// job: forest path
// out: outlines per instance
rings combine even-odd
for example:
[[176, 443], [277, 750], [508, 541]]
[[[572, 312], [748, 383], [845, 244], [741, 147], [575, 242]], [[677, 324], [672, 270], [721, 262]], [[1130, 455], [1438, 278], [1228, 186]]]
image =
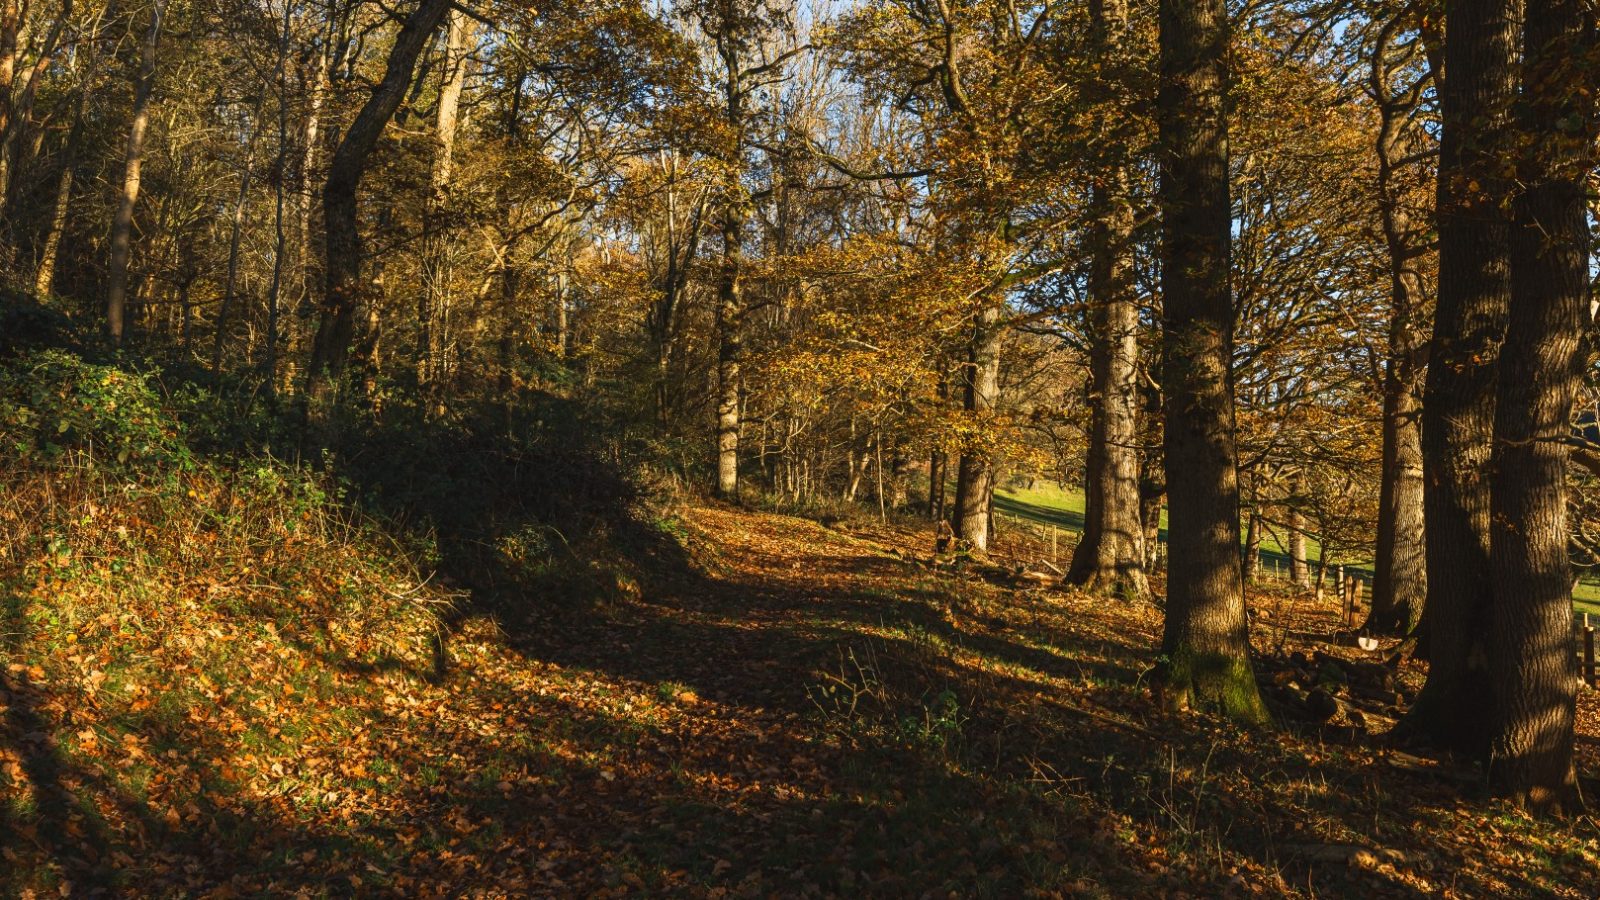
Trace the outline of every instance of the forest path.
[[[1023, 756], [1057, 734], [1063, 710], [1050, 699], [1059, 681], [1134, 683], [1137, 660], [1106, 643], [1073, 656], [1032, 637], [996, 603], [1006, 592], [916, 561], [926, 537], [908, 528], [876, 528], [855, 534], [802, 519], [715, 506], [686, 509], [673, 525], [694, 565], [656, 575], [635, 595], [555, 628], [504, 622], [511, 644], [543, 670], [582, 684], [577, 693], [627, 699], [606, 702], [615, 718], [607, 733], [586, 732], [584, 752], [609, 760], [597, 771], [566, 773], [588, 827], [566, 827], [545, 876], [587, 891], [608, 867], [607, 885], [722, 895], [865, 895], [936, 894], [1018, 896], [1034, 889], [1074, 892], [1078, 871], [1095, 873], [1080, 885], [1156, 883], [1117, 847], [1104, 823], [1076, 806], [1017, 789], [1021, 779], [1038, 777]], [[972, 762], [1003, 757], [1004, 777]], [[1035, 714], [1013, 719], [1020, 702]]]
[[[1381, 752], [1362, 742], [1331, 743], [1319, 731], [1241, 732], [1207, 718], [1171, 717], [1156, 708], [1140, 681], [1156, 643], [1159, 609], [1108, 603], [1073, 593], [996, 584], [928, 561], [927, 529], [862, 523], [831, 529], [808, 520], [719, 506], [686, 507], [671, 524], [689, 565], [654, 577], [639, 593], [560, 629], [535, 629], [513, 645], [603, 693], [646, 698], [590, 747], [612, 767], [573, 791], [605, 825], [548, 873], [587, 887], [604, 870], [609, 885], [699, 895], [1048, 895], [1277, 896], [1311, 894], [1418, 897], [1454, 889], [1464, 895], [1581, 896], [1580, 884], [1600, 874], [1592, 854], [1567, 852], [1564, 832], [1497, 820], [1495, 845], [1514, 847], [1511, 855], [1485, 853], [1482, 818], [1460, 805], [1454, 783], [1385, 766]], [[1275, 602], [1276, 621], [1327, 629], [1333, 614], [1289, 602]], [[1547, 865], [1508, 864], [1545, 855]]]

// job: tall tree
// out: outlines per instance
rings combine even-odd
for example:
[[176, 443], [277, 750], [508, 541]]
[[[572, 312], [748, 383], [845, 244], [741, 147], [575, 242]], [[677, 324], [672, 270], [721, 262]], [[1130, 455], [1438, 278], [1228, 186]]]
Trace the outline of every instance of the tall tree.
[[1522, 97], [1516, 111], [1519, 159], [1510, 246], [1510, 307], [1504, 344], [1500, 355], [1494, 425], [1490, 528], [1494, 600], [1489, 611], [1490, 781], [1499, 792], [1540, 812], [1569, 810], [1580, 801], [1573, 761], [1577, 677], [1571, 620], [1566, 481], [1571, 414], [1580, 376], [1579, 348], [1590, 311], [1590, 235], [1585, 202], [1586, 181], [1595, 164], [1595, 97], [1590, 76], [1596, 50], [1594, 8], [1581, 0], [1528, 0], [1525, 18]]
[[[1144, 571], [1144, 536], [1140, 521], [1139, 486], [1138, 306], [1133, 275], [1132, 246], [1134, 217], [1131, 198], [1131, 152], [1125, 132], [1107, 120], [1103, 133], [1110, 133], [1101, 170], [1092, 189], [1090, 238], [1091, 362], [1091, 422], [1085, 480], [1085, 526], [1067, 573], [1067, 581], [1099, 592], [1130, 598], [1141, 597], [1149, 590]], [[1090, 0], [1091, 46], [1100, 58], [1100, 80], [1106, 102], [1116, 97], [1123, 68], [1128, 17], [1127, 0]], [[1104, 102], [1109, 117], [1118, 104]]]
[[744, 269], [743, 240], [751, 205], [743, 180], [743, 146], [747, 90], [743, 56], [748, 36], [737, 36], [726, 28], [718, 32], [718, 53], [725, 67], [724, 106], [727, 130], [721, 202], [721, 256], [717, 279], [716, 329], [717, 343], [717, 384], [715, 400], [717, 464], [716, 493], [729, 499], [738, 497], [741, 378], [744, 309], [743, 283]]
[[[992, 301], [986, 301], [972, 323], [965, 364], [958, 368], [963, 409], [981, 422], [995, 409], [1000, 389], [1000, 313]], [[990, 508], [994, 487], [994, 453], [988, 448], [964, 447], [957, 461], [956, 486], [952, 512], [952, 528], [957, 538], [965, 545], [980, 552], [987, 550], [990, 537]]]
[[101, 7], [82, 31], [84, 50], [81, 55], [73, 54], [63, 69], [75, 79], [72, 120], [61, 153], [62, 161], [54, 198], [34, 278], [35, 294], [42, 297], [53, 294], [61, 239], [66, 228], [73, 189], [84, 151], [82, 139], [90, 97], [93, 93], [93, 82], [99, 67], [100, 47], [99, 33], [105, 10]]
[[[19, 41], [26, 29], [23, 20], [30, 4], [9, 0], [0, 7], [0, 202], [9, 208], [13, 195], [14, 176], [30, 144], [26, 134], [35, 127], [34, 107], [47, 72], [56, 64], [58, 53], [74, 38], [69, 33], [69, 23], [74, 19], [75, 7], [73, 0], [62, 0], [42, 38], [38, 40], [31, 63], [27, 63]], [[100, 18], [107, 14], [106, 6], [96, 4], [90, 13], [89, 31], [97, 30]], [[67, 66], [75, 68], [71, 60]]]
[[468, 64], [477, 22], [458, 7], [450, 12], [446, 29], [442, 78], [435, 114], [435, 137], [437, 142], [431, 172], [431, 191], [424, 224], [425, 244], [423, 251], [424, 284], [418, 295], [417, 336], [414, 364], [419, 385], [425, 385], [433, 378], [435, 346], [434, 319], [448, 302], [450, 272], [448, 239], [443, 221], [452, 179], [461, 100], [468, 72]]
[[372, 151], [406, 94], [417, 60], [451, 7], [451, 0], [421, 0], [398, 32], [389, 54], [384, 75], [350, 125], [332, 156], [323, 190], [326, 284], [307, 373], [307, 393], [315, 398], [343, 376], [353, 335], [355, 311], [365, 292], [362, 283], [363, 244], [358, 219], [358, 192]]
[[1231, 224], [1227, 132], [1229, 25], [1225, 0], [1162, 0], [1160, 8], [1160, 91], [1158, 101], [1161, 161], [1163, 331], [1163, 386], [1166, 396], [1165, 455], [1169, 503], [1169, 581], [1163, 639], [1163, 689], [1171, 705], [1217, 707], [1231, 717], [1258, 722], [1268, 718], [1251, 669], [1239, 549], [1239, 500], [1232, 387], [1233, 312], [1230, 279]]
[[1372, 51], [1368, 90], [1379, 110], [1380, 126], [1376, 142], [1378, 212], [1389, 266], [1390, 298], [1388, 349], [1383, 378], [1383, 450], [1372, 600], [1365, 628], [1376, 633], [1409, 635], [1421, 620], [1427, 589], [1422, 448], [1422, 393], [1426, 353], [1425, 286], [1420, 264], [1429, 251], [1422, 238], [1425, 227], [1418, 223], [1406, 200], [1425, 153], [1420, 145], [1429, 140], [1413, 116], [1433, 80], [1423, 52], [1423, 36], [1414, 32], [1406, 36], [1407, 13], [1399, 12], [1380, 25]]
[[715, 331], [717, 343], [715, 408], [716, 494], [729, 499], [738, 496], [744, 333], [746, 311], [744, 241], [753, 207], [745, 181], [745, 153], [756, 111], [751, 102], [759, 89], [783, 78], [783, 65], [799, 51], [792, 47], [769, 53], [773, 40], [793, 33], [787, 5], [770, 0], [721, 0], [703, 3], [693, 11], [703, 33], [712, 43], [719, 66], [716, 77], [723, 122], [712, 153], [720, 167], [720, 220], [721, 250], [716, 279]]
[[264, 127], [261, 115], [267, 93], [261, 92], [249, 121], [250, 137], [246, 143], [244, 165], [239, 177], [239, 187], [231, 216], [228, 258], [222, 295], [216, 315], [212, 357], [212, 369], [214, 373], [220, 373], [240, 271], [241, 257], [246, 221], [246, 212], [255, 170], [256, 153]]
[[1437, 190], [1439, 280], [1423, 407], [1424, 498], [1426, 522], [1428, 677], [1416, 702], [1398, 726], [1399, 733], [1444, 747], [1477, 753], [1486, 748], [1488, 676], [1485, 647], [1491, 593], [1489, 468], [1494, 420], [1497, 355], [1504, 335], [1510, 290], [1505, 165], [1505, 134], [1514, 90], [1519, 11], [1517, 0], [1455, 0], [1446, 7], [1443, 81], [1440, 92], [1442, 130]]
[[153, 0], [148, 24], [142, 44], [140, 62], [135, 80], [132, 113], [125, 148], [123, 174], [109, 237], [109, 268], [106, 301], [106, 330], [113, 343], [120, 344], [124, 337], [128, 279], [131, 254], [133, 216], [140, 192], [145, 139], [156, 72], [157, 52], [163, 21], [165, 0]]

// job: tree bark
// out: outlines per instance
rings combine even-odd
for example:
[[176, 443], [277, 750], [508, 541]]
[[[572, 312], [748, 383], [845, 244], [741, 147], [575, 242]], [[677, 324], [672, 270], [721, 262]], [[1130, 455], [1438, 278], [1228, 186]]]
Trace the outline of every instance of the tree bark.
[[909, 497], [910, 460], [904, 446], [896, 444], [890, 455], [887, 504], [890, 509], [900, 510], [906, 507]]
[[1476, 755], [1486, 750], [1488, 677], [1485, 647], [1491, 591], [1489, 559], [1489, 470], [1495, 403], [1496, 365], [1509, 303], [1508, 223], [1505, 211], [1504, 136], [1515, 83], [1517, 0], [1455, 0], [1446, 9], [1445, 68], [1440, 94], [1442, 127], [1437, 195], [1440, 268], [1436, 312], [1422, 414], [1429, 671], [1423, 691], [1397, 727], [1398, 736]]
[[406, 93], [418, 57], [451, 6], [450, 0], [422, 0], [402, 26], [389, 55], [384, 76], [356, 116], [333, 154], [323, 191], [326, 283], [307, 373], [307, 394], [315, 400], [344, 375], [354, 329], [354, 314], [365, 292], [361, 279], [363, 248], [358, 215], [358, 192], [370, 154]]
[[1242, 561], [1243, 565], [1243, 579], [1246, 584], [1258, 582], [1260, 576], [1262, 524], [1259, 514], [1252, 510], [1248, 515]]
[[133, 215], [140, 191], [144, 143], [155, 76], [156, 56], [163, 19], [165, 0], [153, 0], [149, 24], [143, 41], [140, 66], [136, 78], [131, 120], [126, 145], [122, 183], [113, 217], [109, 239], [110, 250], [106, 307], [106, 329], [112, 343], [120, 345], [124, 339], [129, 262], [130, 264]]
[[[255, 105], [251, 121], [251, 134], [247, 143], [245, 160], [231, 218], [228, 256], [223, 292], [218, 309], [213, 339], [212, 366], [213, 375], [220, 373], [228, 329], [239, 276], [241, 249], [249, 192], [253, 182], [255, 158], [261, 131], [261, 116], [266, 96], [264, 91]], [[280, 108], [285, 99], [280, 98]]]
[[741, 374], [744, 303], [742, 288], [743, 264], [743, 237], [750, 204], [743, 183], [743, 142], [745, 89], [740, 42], [725, 30], [717, 35], [717, 45], [724, 65], [726, 126], [731, 130], [723, 160], [727, 168], [722, 205], [722, 254], [717, 286], [718, 294], [716, 321], [718, 352], [716, 407], [717, 495], [728, 500], [737, 498], [739, 491], [739, 449]]
[[1421, 251], [1415, 247], [1415, 229], [1403, 201], [1404, 190], [1395, 161], [1407, 155], [1412, 145], [1406, 123], [1421, 96], [1419, 83], [1396, 96], [1392, 91], [1389, 43], [1402, 21], [1398, 16], [1382, 29], [1373, 54], [1370, 88], [1380, 107], [1380, 131], [1376, 142], [1378, 206], [1390, 270], [1390, 314], [1387, 358], [1383, 384], [1383, 440], [1374, 578], [1370, 612], [1363, 627], [1364, 631], [1398, 636], [1412, 634], [1421, 618], [1427, 590], [1421, 414], [1426, 348], [1422, 318], [1424, 302], [1422, 279], [1415, 265]]
[[[79, 146], [82, 135], [82, 129], [89, 93], [86, 86], [80, 86], [72, 124], [63, 153], [62, 169], [57, 186], [51, 217], [36, 271], [34, 285], [35, 294], [43, 299], [53, 293], [60, 244], [68, 218], [72, 191], [79, 162]], [[91, 68], [97, 56], [91, 54], [89, 61]]]
[[1309, 588], [1311, 584], [1310, 568], [1308, 563], [1304, 516], [1297, 506], [1291, 506], [1288, 513], [1290, 569], [1290, 576], [1293, 584], [1302, 588]]
[[722, 234], [724, 244], [718, 286], [717, 322], [718, 354], [716, 411], [717, 475], [717, 494], [726, 499], [737, 498], [739, 490], [740, 367], [743, 355], [742, 338], [743, 303], [741, 277], [743, 255], [741, 246], [744, 220], [744, 205], [739, 201], [729, 200], [724, 211]]
[[441, 232], [453, 165], [461, 96], [467, 75], [467, 61], [477, 22], [461, 10], [453, 9], [449, 14], [445, 49], [444, 70], [435, 116], [435, 137], [437, 142], [431, 176], [431, 191], [424, 222], [425, 244], [423, 252], [424, 282], [417, 308], [418, 328], [414, 362], [418, 386], [426, 386], [434, 376], [434, 316], [448, 301], [448, 242]]
[[[1139, 521], [1138, 396], [1138, 310], [1131, 255], [1133, 223], [1126, 147], [1114, 139], [1100, 180], [1094, 185], [1092, 201], [1090, 293], [1091, 299], [1091, 426], [1085, 484], [1086, 518], [1083, 536], [1075, 551], [1065, 580], [1094, 592], [1133, 599], [1149, 592], [1144, 570], [1143, 530]], [[1120, 60], [1127, 23], [1127, 0], [1091, 0], [1091, 43], [1107, 67]], [[1116, 85], [1103, 85], [1108, 95], [1116, 95]]]
[[1490, 783], [1497, 792], [1538, 812], [1572, 811], [1580, 802], [1573, 760], [1577, 676], [1573, 635], [1566, 499], [1567, 444], [1573, 403], [1580, 381], [1580, 346], [1589, 312], [1589, 233], [1585, 205], [1585, 181], [1594, 164], [1595, 104], [1582, 67], [1594, 48], [1594, 17], [1584, 0], [1529, 0], [1525, 17], [1523, 98], [1518, 107], [1521, 195], [1514, 201], [1510, 251], [1510, 305], [1505, 341], [1500, 355], [1494, 425], [1490, 529], [1494, 600], [1489, 613]]
[[1160, 8], [1161, 85], [1157, 108], [1163, 164], [1160, 191], [1163, 220], [1164, 366], [1162, 384], [1167, 400], [1165, 446], [1169, 511], [1169, 573], [1160, 680], [1169, 705], [1212, 707], [1241, 720], [1263, 723], [1268, 717], [1251, 669], [1239, 551], [1239, 501], [1231, 363], [1234, 318], [1230, 282], [1231, 241], [1226, 108], [1227, 101], [1229, 28], [1224, 0], [1162, 0]]
[[[980, 553], [987, 551], [990, 537], [990, 499], [993, 491], [994, 461], [992, 452], [985, 447], [963, 446], [958, 462], [952, 526], [955, 537], [965, 546]], [[1000, 311], [992, 302], [976, 315], [968, 350], [968, 359], [963, 371], [963, 407], [980, 431], [986, 431], [986, 420], [994, 410], [999, 389]]]
[[[74, 0], [63, 0], [32, 64], [18, 75], [15, 65], [20, 61], [17, 44], [16, 20], [12, 19], [2, 26], [6, 34], [0, 37], [0, 73], [0, 98], [4, 98], [4, 111], [0, 115], [0, 202], [7, 217], [12, 216], [17, 174], [25, 162], [24, 148], [36, 152], [43, 135], [38, 133], [32, 142], [25, 140], [25, 134], [34, 124], [33, 109], [41, 81], [48, 70], [53, 66], [69, 24], [74, 18]], [[16, 11], [15, 3], [7, 3], [6, 16], [13, 16]], [[98, 29], [99, 13], [92, 28]]]

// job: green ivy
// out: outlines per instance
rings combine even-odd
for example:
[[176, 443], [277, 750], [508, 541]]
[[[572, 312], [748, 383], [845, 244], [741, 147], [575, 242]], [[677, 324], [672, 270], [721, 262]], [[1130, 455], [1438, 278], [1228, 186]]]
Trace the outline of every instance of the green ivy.
[[94, 364], [65, 351], [51, 349], [29, 353], [0, 367], [0, 445], [24, 460], [44, 464], [60, 464], [78, 451], [83, 458], [93, 459], [97, 464], [188, 470], [195, 465], [177, 420], [145, 375], [112, 366]]

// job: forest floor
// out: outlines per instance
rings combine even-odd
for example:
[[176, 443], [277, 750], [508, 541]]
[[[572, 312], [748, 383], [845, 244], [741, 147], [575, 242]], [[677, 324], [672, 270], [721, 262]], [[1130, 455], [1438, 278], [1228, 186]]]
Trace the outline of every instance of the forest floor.
[[[1449, 765], [1402, 765], [1350, 729], [1240, 729], [1205, 716], [1162, 713], [1143, 685], [1161, 619], [1154, 605], [1110, 603], [932, 563], [925, 528], [847, 523], [832, 529], [806, 519], [716, 506], [689, 506], [654, 523], [670, 548], [641, 579], [619, 577], [611, 600], [565, 616], [540, 606], [461, 616], [431, 651], [360, 666], [266, 627], [240, 631], [238, 611], [163, 637], [140, 678], [110, 676], [112, 651], [35, 634], [6, 667], [0, 735], [0, 811], [0, 887], [19, 892], [251, 895], [840, 896], [1590, 896], [1600, 879], [1600, 829], [1593, 818], [1540, 824], [1494, 802], [1462, 799], [1471, 775]], [[1335, 612], [1277, 595], [1256, 601], [1256, 639], [1266, 653], [1332, 627]], [[1581, 755], [1586, 773], [1600, 771], [1595, 693], [1585, 690]], [[221, 645], [217, 656], [236, 672], [206, 671], [200, 660]]]

